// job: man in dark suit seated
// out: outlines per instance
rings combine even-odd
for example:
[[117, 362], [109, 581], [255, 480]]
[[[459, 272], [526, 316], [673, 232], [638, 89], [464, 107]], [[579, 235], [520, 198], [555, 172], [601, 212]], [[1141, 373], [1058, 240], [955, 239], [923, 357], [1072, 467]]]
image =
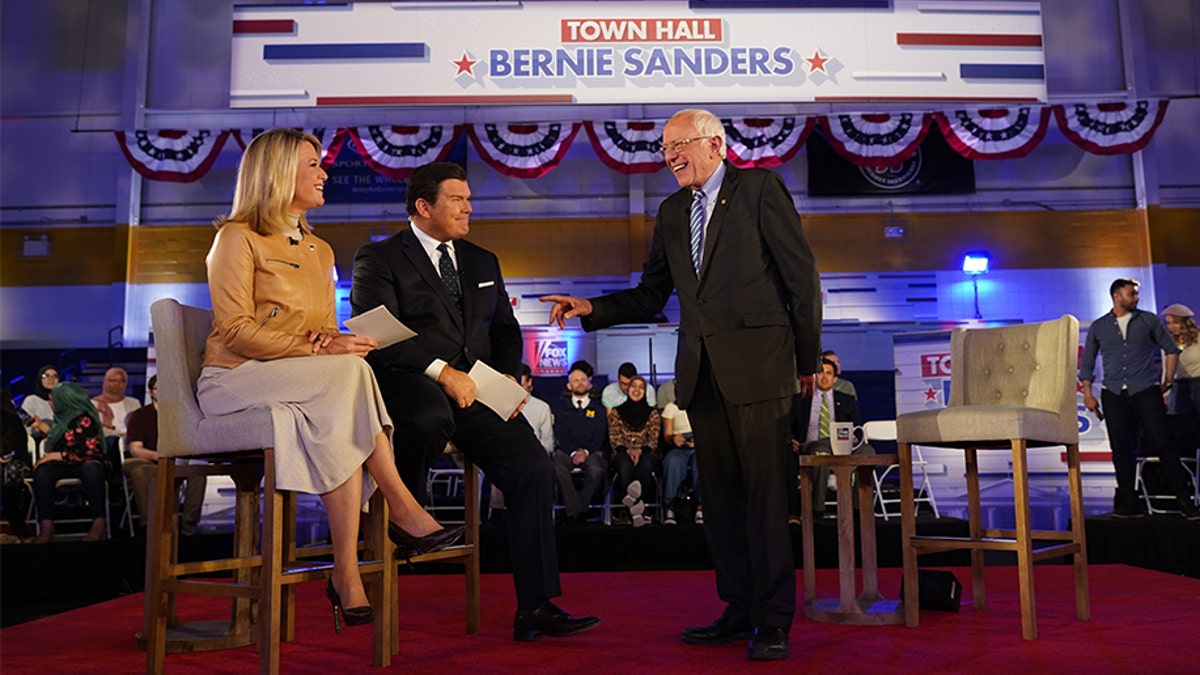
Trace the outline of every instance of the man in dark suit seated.
[[[555, 411], [554, 426], [557, 448], [554, 454], [558, 483], [564, 506], [567, 524], [581, 524], [585, 519], [586, 511], [597, 492], [601, 489], [608, 472], [608, 440], [606, 410], [597, 399], [591, 396], [593, 367], [585, 361], [577, 361], [572, 365], [567, 384], [567, 393], [561, 398]], [[582, 485], [576, 489], [571, 472], [576, 466], [583, 471]]]
[[[830, 358], [821, 361], [821, 370], [816, 377], [816, 392], [812, 395], [795, 395], [791, 416], [792, 439], [789, 446], [787, 475], [789, 490], [789, 522], [798, 523], [801, 509], [798, 487], [798, 454], [832, 454], [829, 440], [832, 422], [851, 422], [856, 426], [862, 426], [862, 421], [856, 398], [836, 389], [838, 367]], [[824, 513], [830, 468], [820, 466], [814, 474], [814, 514]], [[854, 452], [860, 454], [870, 451], [865, 443]]]
[[428, 469], [451, 441], [477, 464], [506, 497], [507, 527], [518, 604], [514, 622], [514, 640], [533, 641], [543, 634], [560, 637], [591, 629], [600, 622], [596, 617], [573, 618], [549, 601], [561, 594], [552, 510], [555, 468], [525, 418], [517, 414], [507, 421], [476, 400], [476, 385], [467, 373], [478, 360], [516, 380], [520, 374], [522, 350], [521, 328], [514, 317], [496, 255], [463, 239], [469, 233], [470, 191], [463, 168], [451, 163], [431, 163], [415, 169], [408, 179], [406, 201], [411, 226], [385, 240], [363, 246], [355, 256], [351, 302], [355, 316], [382, 305], [418, 335], [368, 355], [394, 425], [395, 453], [400, 475], [419, 501], [428, 502], [425, 485]]

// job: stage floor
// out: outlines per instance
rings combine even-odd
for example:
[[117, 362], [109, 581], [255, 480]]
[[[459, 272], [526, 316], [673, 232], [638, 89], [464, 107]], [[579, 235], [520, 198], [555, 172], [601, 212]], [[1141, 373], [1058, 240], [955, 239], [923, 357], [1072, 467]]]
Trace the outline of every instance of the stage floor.
[[[485, 574], [482, 583], [483, 626], [481, 635], [464, 635], [461, 575], [400, 575], [400, 650], [391, 670], [415, 673], [561, 673], [738, 672], [873, 673], [1009, 673], [1016, 672], [1181, 674], [1195, 672], [1196, 630], [1200, 623], [1200, 581], [1122, 565], [1093, 565], [1090, 569], [1092, 620], [1075, 620], [1071, 566], [1041, 565], [1035, 570], [1039, 640], [1022, 641], [1015, 569], [1008, 566], [987, 568], [988, 609], [979, 612], [970, 606], [969, 569], [947, 567], [967, 586], [959, 613], [922, 611], [920, 626], [844, 626], [807, 620], [800, 609], [790, 632], [792, 657], [783, 663], [753, 664], [746, 660], [744, 642], [705, 647], [686, 645], [678, 639], [680, 628], [713, 620], [721, 610], [710, 571], [658, 571], [564, 574], [562, 606], [575, 614], [598, 614], [604, 621], [595, 631], [569, 638], [526, 644], [512, 643], [510, 630], [515, 601], [508, 575]], [[5, 673], [130, 673], [144, 671], [144, 653], [135, 649], [133, 635], [141, 626], [143, 595], [135, 594], [3, 629], [3, 669]], [[296, 641], [281, 645], [283, 673], [370, 672], [371, 631], [363, 626], [335, 636], [321, 581], [299, 584]], [[168, 655], [166, 665], [170, 673], [247, 673], [258, 669], [253, 646], [218, 652]], [[227, 599], [185, 595], [179, 606], [183, 620], [218, 617], [228, 608]], [[836, 595], [837, 570], [817, 571], [818, 595]], [[883, 595], [895, 597], [901, 577], [899, 568], [880, 572]]]

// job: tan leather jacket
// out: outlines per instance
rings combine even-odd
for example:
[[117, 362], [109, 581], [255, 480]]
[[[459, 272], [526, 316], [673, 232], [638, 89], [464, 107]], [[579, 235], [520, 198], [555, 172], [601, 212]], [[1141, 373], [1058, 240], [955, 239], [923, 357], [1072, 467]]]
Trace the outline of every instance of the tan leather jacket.
[[311, 345], [304, 337], [308, 329], [337, 332], [333, 271], [334, 255], [329, 244], [309, 233], [297, 244], [283, 234], [259, 235], [243, 223], [228, 222], [219, 229], [206, 260], [214, 317], [212, 331], [207, 340], [203, 366], [235, 367], [249, 360], [264, 360], [311, 355]]

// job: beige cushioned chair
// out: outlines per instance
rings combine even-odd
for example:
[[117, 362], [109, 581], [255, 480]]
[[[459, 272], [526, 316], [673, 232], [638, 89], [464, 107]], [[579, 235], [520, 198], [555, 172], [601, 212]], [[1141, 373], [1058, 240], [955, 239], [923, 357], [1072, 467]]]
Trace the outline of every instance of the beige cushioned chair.
[[[305, 559], [331, 553], [330, 546], [296, 548], [296, 493], [275, 490], [275, 461], [271, 419], [265, 408], [206, 418], [196, 400], [196, 385], [213, 316], [210, 310], [185, 306], [170, 298], [153, 303], [151, 313], [155, 336], [159, 385], [159, 458], [201, 460], [178, 465], [173, 461], [158, 461], [148, 525], [144, 629], [139, 643], [147, 650], [147, 673], [163, 673], [165, 653], [230, 648], [258, 642], [261, 673], [279, 673], [279, 642], [294, 638], [294, 583], [327, 578], [333, 565]], [[178, 525], [174, 477], [198, 473], [231, 476], [236, 484], [234, 550], [228, 558], [190, 563], [177, 563]], [[374, 624], [374, 666], [387, 666], [398, 647], [395, 625], [397, 593], [393, 546], [386, 536], [387, 504], [378, 490], [370, 501], [370, 517], [360, 565], [371, 605], [377, 609]], [[174, 615], [176, 593], [197, 593], [233, 597], [231, 615], [226, 619], [180, 624]], [[202, 573], [231, 572], [232, 579], [190, 578]], [[323, 615], [331, 611], [327, 604], [318, 609]]]
[[[907, 626], [918, 625], [917, 554], [958, 549], [971, 550], [974, 608], [985, 608], [983, 550], [1014, 550], [1017, 555], [1023, 637], [1036, 640], [1033, 563], [1038, 560], [1070, 555], [1074, 558], [1077, 619], [1087, 620], [1090, 615], [1077, 421], [1076, 382], [1079, 324], [1075, 317], [1066, 315], [1054, 321], [987, 329], [956, 329], [952, 334], [950, 399], [947, 408], [900, 415], [897, 420], [897, 437], [900, 463], [902, 527]], [[915, 536], [915, 507], [913, 499], [913, 445], [959, 448], [964, 450], [968, 499], [969, 538]], [[1031, 525], [1027, 465], [1027, 447], [1066, 446], [1071, 519], [1068, 531], [1033, 531]], [[986, 530], [982, 527], [977, 455], [979, 449], [999, 449], [1011, 451], [1016, 530]], [[1034, 540], [1056, 542], [1034, 549]]]

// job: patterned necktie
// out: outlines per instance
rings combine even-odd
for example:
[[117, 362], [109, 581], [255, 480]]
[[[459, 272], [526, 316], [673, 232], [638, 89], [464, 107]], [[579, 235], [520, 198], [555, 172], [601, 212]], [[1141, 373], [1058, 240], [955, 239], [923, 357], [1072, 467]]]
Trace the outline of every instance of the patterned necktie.
[[696, 190], [693, 194], [693, 201], [690, 222], [690, 242], [691, 256], [694, 268], [698, 277], [700, 269], [704, 235], [705, 211], [705, 193], [701, 190]]
[[822, 392], [821, 397], [822, 400], [819, 415], [819, 438], [828, 438], [830, 435], [830, 410], [828, 397]]
[[460, 312], [462, 311], [462, 294], [460, 284], [459, 276], [455, 268], [449, 252], [449, 248], [446, 243], [442, 243], [436, 248], [440, 252], [439, 263], [439, 273], [444, 286]]

